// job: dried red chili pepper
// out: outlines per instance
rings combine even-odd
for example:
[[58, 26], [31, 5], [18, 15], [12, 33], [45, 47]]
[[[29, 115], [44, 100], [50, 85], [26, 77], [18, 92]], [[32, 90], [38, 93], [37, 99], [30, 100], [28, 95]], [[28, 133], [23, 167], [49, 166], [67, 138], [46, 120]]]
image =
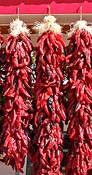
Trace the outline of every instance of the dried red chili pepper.
[[31, 82], [30, 84], [31, 79], [30, 75], [32, 71], [30, 67], [31, 63], [31, 60], [30, 55], [32, 51], [33, 47], [28, 33], [24, 32], [17, 35], [18, 36], [13, 36], [13, 34], [10, 34], [6, 40], [6, 80], [4, 84], [4, 94], [5, 98], [4, 115], [4, 122], [2, 130], [1, 138], [2, 144], [1, 142], [1, 147], [3, 154], [3, 162], [4, 160], [7, 165], [10, 165], [17, 170], [21, 172], [23, 172], [22, 167], [23, 169], [24, 160], [26, 155], [28, 151], [28, 143], [30, 139], [29, 138], [27, 129], [29, 122], [32, 117], [32, 113], [31, 94], [31, 87], [30, 89]]
[[35, 104], [36, 108], [34, 118], [34, 128], [33, 139], [31, 140], [30, 147], [30, 152], [29, 154], [33, 161], [34, 175], [43, 175], [41, 174], [55, 175], [57, 174], [62, 175], [61, 170], [61, 163], [63, 158], [63, 154], [62, 150], [63, 142], [62, 131], [60, 127], [61, 122], [66, 119], [66, 111], [63, 104], [62, 99], [63, 94], [62, 89], [62, 84], [61, 84], [64, 79], [64, 64], [65, 58], [64, 53], [65, 45], [63, 41], [62, 42], [62, 37], [61, 35], [49, 30], [49, 31], [43, 33], [38, 39], [38, 41], [36, 47], [36, 82], [34, 90], [35, 92]]
[[3, 55], [5, 54], [3, 54], [4, 50], [1, 48], [4, 41], [4, 37], [0, 34], [0, 85], [4, 85], [3, 84], [5, 80], [4, 81], [5, 77], [5, 68], [4, 70], [5, 63], [5, 59]]
[[[92, 41], [92, 34], [90, 34], [90, 32], [86, 30], [88, 28], [80, 28], [75, 30], [70, 38], [68, 49], [69, 55], [65, 58], [69, 60], [65, 60], [69, 65], [68, 64], [68, 69], [67, 71], [69, 80], [67, 85], [65, 85], [65, 89], [69, 91], [68, 95], [69, 97], [67, 105], [67, 113], [69, 125], [68, 128], [68, 132], [70, 140], [70, 143], [69, 154], [67, 158], [66, 165], [66, 175], [86, 175], [90, 174], [90, 171], [92, 174], [92, 162], [87, 160], [89, 156], [90, 158], [90, 152], [92, 152], [92, 146], [90, 142], [92, 138], [92, 125], [91, 118], [92, 112], [91, 114], [92, 108], [92, 75], [91, 77], [92, 71], [92, 61], [91, 63], [92, 51], [91, 45]], [[90, 162], [90, 166], [88, 166], [88, 162]]]

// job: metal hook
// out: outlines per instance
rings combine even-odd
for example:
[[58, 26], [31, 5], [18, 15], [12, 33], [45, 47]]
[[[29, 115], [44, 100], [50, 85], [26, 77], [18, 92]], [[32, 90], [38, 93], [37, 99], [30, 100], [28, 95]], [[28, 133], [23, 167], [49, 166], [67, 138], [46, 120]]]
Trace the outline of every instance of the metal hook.
[[82, 13], [83, 9], [82, 8], [82, 4], [80, 7], [80, 20], [82, 20]]
[[51, 13], [51, 9], [49, 5], [47, 8], [47, 14], [50, 15]]
[[19, 6], [17, 10], [18, 18], [19, 20], [19, 9], [20, 11]]

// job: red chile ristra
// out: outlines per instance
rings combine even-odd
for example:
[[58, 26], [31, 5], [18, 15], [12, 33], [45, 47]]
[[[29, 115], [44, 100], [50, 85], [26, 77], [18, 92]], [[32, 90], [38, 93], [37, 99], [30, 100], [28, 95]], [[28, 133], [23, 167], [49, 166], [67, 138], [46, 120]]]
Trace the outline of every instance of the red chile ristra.
[[69, 54], [66, 58], [66, 60], [69, 65], [68, 71], [69, 77], [69, 81], [67, 85], [66, 86], [69, 93], [69, 97], [67, 110], [68, 120], [69, 121], [68, 132], [70, 140], [70, 147], [69, 154], [67, 158], [66, 167], [66, 175], [91, 175], [92, 173], [92, 34], [88, 31], [89, 27], [85, 25], [84, 28], [78, 29], [75, 30], [69, 40], [68, 52]]
[[0, 34], [0, 85], [3, 85], [5, 77], [3, 73], [6, 72], [4, 70], [5, 60], [6, 59], [2, 58], [2, 51], [1, 47], [4, 41], [4, 37]]
[[30, 65], [31, 63], [30, 58], [30, 54], [32, 50], [32, 44], [30, 38], [30, 37], [26, 32], [24, 33], [23, 34], [22, 31], [17, 35], [19, 36], [14, 36], [11, 34], [7, 37], [6, 42], [6, 79], [4, 87], [5, 104], [4, 109], [4, 115], [5, 115], [4, 119], [4, 123], [3, 125], [1, 139], [2, 137], [2, 143], [3, 159], [7, 165], [10, 165], [17, 170], [23, 173], [22, 169], [24, 162], [24, 160], [28, 150], [28, 143], [29, 139], [27, 131], [27, 129], [29, 121], [32, 117], [32, 106], [30, 101], [31, 97], [30, 90], [30, 83], [29, 85], [30, 79], [30, 71], [31, 73]]
[[64, 43], [61, 35], [49, 30], [49, 31], [44, 32], [38, 39], [38, 41], [36, 47], [36, 76], [35, 95], [36, 109], [34, 117], [34, 133], [32, 141], [30, 144], [32, 149], [31, 152], [31, 157], [33, 162], [34, 170], [33, 175], [40, 175], [44, 174], [49, 175], [62, 175], [61, 170], [61, 166], [63, 155], [62, 148], [63, 144], [63, 140], [62, 131], [60, 127], [61, 122], [66, 119], [66, 113], [62, 100], [63, 93], [62, 92], [62, 83], [64, 79], [63, 73], [64, 59], [65, 61], [64, 52], [65, 45]]
[[1, 126], [0, 132], [2, 132], [2, 126], [1, 128], [3, 121], [3, 101], [4, 103], [3, 94], [3, 87], [5, 80], [5, 53], [3, 47], [2, 49], [2, 45], [4, 41], [4, 37], [0, 34], [0, 128]]

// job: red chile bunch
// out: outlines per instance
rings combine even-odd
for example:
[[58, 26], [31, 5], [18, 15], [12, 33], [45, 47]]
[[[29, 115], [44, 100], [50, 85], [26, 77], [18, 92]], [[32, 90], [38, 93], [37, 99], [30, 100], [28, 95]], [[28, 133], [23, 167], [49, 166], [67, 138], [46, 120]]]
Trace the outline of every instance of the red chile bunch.
[[4, 162], [8, 165], [10, 165], [17, 170], [21, 172], [22, 172], [22, 168], [24, 163], [25, 156], [27, 155], [29, 136], [28, 138], [27, 128], [30, 120], [32, 116], [32, 106], [30, 100], [31, 97], [30, 92], [30, 83], [29, 85], [31, 69], [30, 68], [30, 54], [32, 51], [32, 44], [29, 37], [28, 30], [22, 21], [18, 20], [15, 20], [11, 25], [11, 33], [6, 40], [6, 79], [4, 87], [4, 95], [5, 99], [4, 114], [4, 121], [1, 138], [2, 145], [3, 157]]
[[5, 77], [4, 74], [5, 70], [4, 72], [4, 66], [5, 60], [6, 59], [2, 58], [2, 51], [1, 47], [4, 41], [4, 38], [1, 34], [0, 36], [0, 85], [3, 85]]
[[2, 48], [2, 45], [4, 41], [4, 39], [2, 35], [0, 35], [0, 134], [1, 132], [2, 128], [1, 130], [2, 126], [1, 128], [3, 121], [3, 100], [4, 102], [3, 95], [3, 87], [5, 79], [5, 56], [3, 55], [5, 55]]
[[91, 28], [87, 26], [85, 21], [80, 21], [75, 24], [73, 33], [69, 39], [70, 40], [69, 42], [68, 51], [70, 55], [67, 56], [70, 57], [69, 62], [69, 67], [68, 71], [69, 75], [69, 81], [67, 85], [69, 90], [69, 96], [67, 112], [69, 124], [68, 128], [68, 132], [70, 140], [70, 146], [69, 153], [66, 164], [66, 175], [91, 175], [92, 173], [92, 33]]
[[[62, 88], [62, 83], [64, 79], [63, 72], [64, 60], [65, 62], [64, 51], [65, 45], [62, 39], [62, 36], [53, 30], [52, 32], [48, 26], [52, 27], [51, 21], [54, 19], [55, 20], [56, 19], [52, 16], [48, 16], [45, 24], [43, 24], [42, 28], [45, 32], [38, 38], [38, 41], [36, 47], [36, 75], [35, 95], [36, 109], [34, 119], [34, 131], [31, 148], [32, 148], [31, 152], [31, 156], [33, 163], [33, 175], [62, 175], [61, 171], [61, 164], [63, 156], [62, 148], [63, 144], [63, 140], [62, 131], [60, 127], [62, 121], [66, 119], [65, 110], [65, 109], [62, 102], [62, 95], [63, 97]], [[57, 29], [59, 26], [59, 33], [61, 33], [61, 29], [59, 25], [54, 22], [53, 21], [53, 26], [57, 25]], [[45, 29], [45, 25], [47, 25], [47, 32]]]

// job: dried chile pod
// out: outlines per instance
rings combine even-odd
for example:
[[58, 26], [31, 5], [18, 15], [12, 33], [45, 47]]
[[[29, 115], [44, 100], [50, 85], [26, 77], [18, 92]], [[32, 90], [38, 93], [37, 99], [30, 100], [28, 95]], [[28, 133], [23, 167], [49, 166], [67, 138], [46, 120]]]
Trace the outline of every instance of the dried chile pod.
[[2, 45], [4, 41], [4, 37], [0, 34], [0, 133], [2, 133], [2, 129], [3, 119], [3, 105], [4, 101], [3, 94], [3, 87], [5, 80], [5, 52], [3, 48], [2, 49]]
[[32, 43], [30, 37], [29, 31], [23, 22], [18, 19], [17, 19], [10, 24], [10, 29], [11, 33], [9, 35], [6, 40], [6, 68], [5, 66], [6, 74], [6, 79], [5, 81], [3, 90], [4, 90], [5, 103], [4, 108], [4, 123], [2, 128], [1, 139], [1, 147], [3, 155], [3, 159], [6, 164], [10, 165], [18, 171], [23, 173], [23, 167], [26, 154], [27, 156], [28, 148], [29, 137], [28, 134], [28, 129], [29, 122], [32, 118], [32, 114], [33, 110], [31, 102], [31, 85], [30, 81], [31, 81], [30, 75], [32, 71], [31, 70], [30, 66], [31, 64], [31, 60], [30, 55], [33, 49]]
[[[66, 111], [64, 107], [62, 98], [63, 94], [62, 82], [64, 79], [64, 68], [65, 58], [64, 53], [65, 45], [62, 38], [61, 33], [61, 27], [57, 24], [55, 23], [55, 19], [53, 16], [49, 16], [44, 18], [45, 21], [46, 19], [46, 23], [43, 23], [42, 31], [40, 31], [41, 36], [38, 39], [38, 41], [35, 48], [36, 50], [36, 82], [34, 90], [35, 96], [35, 103], [34, 126], [34, 133], [33, 138], [31, 141], [30, 151], [29, 155], [33, 161], [33, 168], [34, 170], [33, 175], [52, 174], [62, 174], [61, 171], [61, 164], [63, 156], [63, 150], [62, 152], [63, 142], [62, 131], [60, 126], [62, 122], [62, 121], [66, 119]], [[53, 30], [51, 30], [51, 27], [49, 28], [49, 23], [54, 26]], [[31, 147], [33, 148], [33, 152], [32, 154]], [[49, 29], [45, 28], [45, 24]], [[37, 25], [38, 29], [40, 25], [41, 24]]]
[[90, 160], [90, 168], [88, 165], [89, 161], [88, 158], [90, 155], [91, 150], [92, 152], [92, 146], [88, 140], [92, 141], [91, 140], [91, 133], [92, 129], [90, 128], [92, 124], [91, 123], [91, 115], [92, 107], [91, 102], [92, 96], [91, 92], [92, 86], [92, 82], [91, 84], [92, 78], [91, 74], [92, 70], [92, 63], [91, 56], [92, 50], [91, 46], [92, 40], [92, 33], [91, 28], [87, 25], [85, 21], [78, 21], [74, 26], [72, 34], [69, 39], [69, 45], [67, 49], [69, 54], [69, 55], [66, 56], [66, 63], [68, 63], [68, 68], [67, 73], [68, 71], [68, 77], [69, 81], [68, 82], [65, 86], [66, 92], [68, 88], [68, 92], [67, 113], [68, 118], [67, 119], [69, 123], [68, 130], [69, 139], [70, 141], [69, 154], [67, 158], [66, 165], [66, 175], [79, 174], [81, 175], [86, 174], [84, 175], [91, 174], [88, 172], [92, 171], [92, 164]]

